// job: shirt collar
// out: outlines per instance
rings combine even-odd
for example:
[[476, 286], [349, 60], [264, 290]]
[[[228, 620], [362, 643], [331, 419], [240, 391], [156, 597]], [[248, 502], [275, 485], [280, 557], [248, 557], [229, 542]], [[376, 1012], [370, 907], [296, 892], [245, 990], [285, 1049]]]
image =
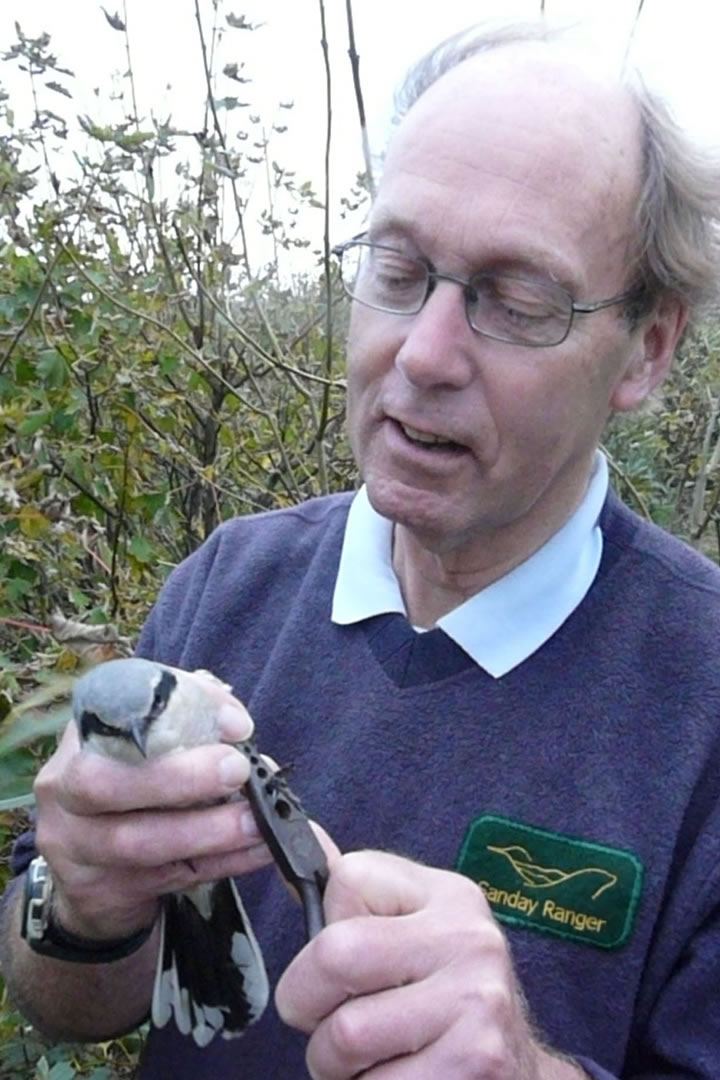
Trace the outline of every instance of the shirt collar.
[[[605, 456], [598, 450], [589, 484], [582, 502], [562, 528], [524, 562], [441, 618], [436, 624], [492, 676], [501, 677], [524, 661], [548, 640], [582, 601], [597, 574], [602, 552], [602, 534], [597, 521], [608, 490], [608, 471]], [[332, 622], [345, 625], [387, 612], [407, 613], [392, 562], [392, 523], [373, 510], [363, 485], [352, 502], [347, 521], [332, 606]]]

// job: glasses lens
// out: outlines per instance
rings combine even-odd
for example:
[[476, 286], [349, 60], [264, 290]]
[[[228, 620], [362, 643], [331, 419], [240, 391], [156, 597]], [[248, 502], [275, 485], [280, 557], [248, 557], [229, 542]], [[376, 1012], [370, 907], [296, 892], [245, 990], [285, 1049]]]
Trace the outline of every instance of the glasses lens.
[[342, 276], [345, 289], [353, 299], [376, 309], [397, 313], [414, 313], [420, 309], [427, 293], [428, 273], [426, 266], [418, 260], [408, 257], [393, 249], [362, 242], [347, 245], [342, 254]]
[[572, 316], [572, 300], [562, 287], [504, 275], [484, 274], [472, 279], [467, 309], [469, 321], [475, 330], [493, 338], [518, 344], [539, 345], [551, 345], [560, 343], [567, 336]]

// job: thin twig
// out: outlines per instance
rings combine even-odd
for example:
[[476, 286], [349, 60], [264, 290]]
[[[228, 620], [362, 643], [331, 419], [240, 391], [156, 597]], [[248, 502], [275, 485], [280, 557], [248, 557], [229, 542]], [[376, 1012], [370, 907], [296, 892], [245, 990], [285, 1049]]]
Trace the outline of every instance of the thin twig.
[[109, 518], [113, 520], [117, 517], [116, 513], [99, 498], [85, 485], [70, 473], [67, 470], [65, 465], [52, 456], [49, 456], [48, 460], [58, 476], [62, 477], [82, 494], [91, 501]]
[[[352, 5], [352, 0], [346, 0], [346, 14], [349, 46], [348, 53], [350, 59], [354, 91], [360, 125], [362, 146], [368, 190], [372, 199], [375, 195], [375, 184], [369, 142], [365, 109], [360, 76], [360, 59], [356, 49]], [[544, 11], [544, 0], [542, 0], [540, 11]]]
[[0, 624], [14, 627], [15, 628], [25, 630], [31, 633], [38, 634], [47, 634], [52, 633], [51, 628], [41, 625], [29, 623], [3, 616], [0, 616]]
[[332, 85], [326, 25], [324, 0], [319, 0], [319, 8], [321, 27], [321, 43], [325, 72], [326, 100], [326, 134], [324, 164], [324, 226], [323, 249], [325, 302], [326, 309], [325, 374], [328, 381], [324, 388], [321, 401], [319, 422], [317, 426], [316, 441], [321, 490], [325, 492], [329, 491], [324, 438], [329, 409], [333, 346], [332, 331], [332, 275], [330, 241], [330, 157], [332, 137]]
[[[268, 333], [275, 355], [270, 354], [255, 341], [233, 317], [227, 309], [222, 307], [213, 295], [201, 283], [197, 282], [199, 288], [204, 290], [206, 299], [217, 312], [224, 318], [228, 325], [247, 347], [260, 359], [265, 361], [270, 367], [277, 368], [293, 376], [323, 385], [344, 388], [345, 382], [341, 379], [332, 379], [328, 381], [325, 377], [300, 369], [281, 358], [283, 354], [273, 329], [269, 324], [264, 327]], [[292, 383], [295, 387], [304, 397], [308, 398], [308, 392], [297, 383]], [[192, 268], [186, 261], [188, 272], [195, 276]], [[145, 318], [145, 316], [137, 313], [139, 317]]]
[[233, 192], [235, 208], [238, 219], [238, 226], [242, 243], [242, 256], [244, 266], [248, 279], [252, 280], [252, 274], [244, 222], [244, 209], [237, 190], [236, 181], [232, 177], [234, 173], [227, 149], [226, 137], [219, 120], [214, 98], [211, 70], [208, 61], [207, 49], [199, 6], [199, 0], [195, 0], [195, 15], [200, 41], [202, 59], [207, 91], [206, 106], [209, 107], [213, 122], [213, 126], [221, 146], [225, 159], [224, 164], [231, 178], [231, 185]]
[[[67, 250], [60, 241], [58, 249], [51, 260], [39, 289], [38, 294], [27, 317], [13, 337], [6, 352], [0, 361], [0, 374], [2, 374], [10, 359], [14, 350], [25, 332], [32, 322], [41, 303], [50, 278], [58, 263], [61, 252]], [[78, 217], [70, 233], [70, 241], [73, 238], [81, 222], [98, 181], [100, 171], [104, 166], [106, 158], [101, 166], [99, 166], [78, 213]]]
[[720, 455], [720, 435], [716, 441], [714, 448], [711, 454], [711, 447], [720, 410], [720, 397], [713, 398], [708, 388], [706, 389], [711, 409], [709, 418], [706, 425], [700, 457], [700, 463], [695, 480], [690, 515], [690, 523], [693, 534], [697, 538], [701, 533], [698, 529], [704, 504], [708, 476], [716, 469]]
[[128, 67], [127, 74], [130, 83], [133, 113], [136, 130], [139, 130], [139, 115], [136, 96], [134, 75], [130, 49], [129, 34], [127, 28], [128, 24], [126, 0], [123, 0], [123, 21], [125, 29], [124, 34], [127, 62]]
[[120, 539], [126, 516], [126, 506], [129, 472], [130, 436], [128, 436], [123, 453], [123, 466], [120, 497], [116, 524], [114, 532], [111, 559], [110, 587], [112, 599], [111, 618], [115, 617], [119, 607], [119, 596], [117, 590], [117, 563]]
[[644, 5], [644, 0], [639, 0], [633, 23], [628, 38], [623, 58], [622, 67], [622, 71], [624, 72], [627, 64], [630, 52], [634, 39], [635, 33]]
[[34, 319], [42, 301], [48, 284], [61, 255], [61, 248], [58, 248], [49, 265], [29, 313], [14, 335], [4, 355], [0, 361], [0, 375], [4, 371], [18, 343]]

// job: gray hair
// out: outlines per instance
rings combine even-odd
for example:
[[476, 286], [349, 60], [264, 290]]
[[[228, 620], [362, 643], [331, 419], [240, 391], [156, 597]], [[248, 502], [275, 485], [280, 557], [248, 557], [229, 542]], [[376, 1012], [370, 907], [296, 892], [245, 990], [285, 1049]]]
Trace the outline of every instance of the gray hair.
[[[641, 191], [636, 210], [636, 236], [630, 241], [632, 288], [642, 288], [646, 299], [642, 311], [649, 309], [657, 298], [667, 295], [678, 297], [696, 315], [717, 304], [720, 293], [720, 162], [717, 153], [695, 141], [677, 124], [663, 98], [644, 83], [637, 71], [629, 71], [620, 77], [639, 110], [643, 143], [643, 170]], [[480, 25], [451, 36], [413, 65], [395, 96], [395, 122], [399, 121], [436, 80], [465, 60], [496, 49], [517, 44], [557, 42], [564, 39], [569, 31], [541, 21], [489, 27]]]

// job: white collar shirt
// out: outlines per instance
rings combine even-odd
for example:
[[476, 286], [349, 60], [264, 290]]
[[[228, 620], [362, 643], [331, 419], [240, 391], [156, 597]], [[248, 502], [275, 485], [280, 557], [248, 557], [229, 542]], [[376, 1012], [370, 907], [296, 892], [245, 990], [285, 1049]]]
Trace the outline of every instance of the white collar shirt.
[[[606, 457], [598, 450], [585, 497], [567, 522], [525, 561], [439, 619], [436, 624], [480, 666], [497, 679], [519, 665], [548, 640], [580, 604], [595, 579], [602, 554], [602, 535], [598, 520], [609, 487]], [[392, 562], [393, 523], [372, 509], [364, 485], [354, 497], [348, 516], [332, 605], [332, 621], [345, 626], [384, 613], [407, 613]]]

